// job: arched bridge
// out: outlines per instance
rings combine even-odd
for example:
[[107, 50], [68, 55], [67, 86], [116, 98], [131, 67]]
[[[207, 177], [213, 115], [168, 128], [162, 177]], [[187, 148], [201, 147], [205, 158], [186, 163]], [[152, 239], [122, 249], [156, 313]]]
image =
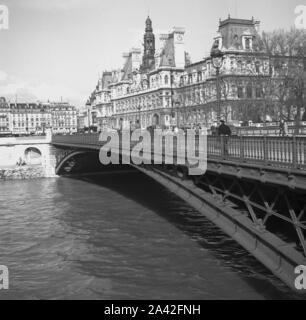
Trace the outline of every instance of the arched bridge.
[[[306, 264], [306, 137], [235, 137], [227, 138], [207, 136], [207, 170], [205, 174], [194, 176], [188, 175], [188, 164], [184, 165], [155, 164], [131, 165], [154, 179], [175, 193], [203, 214], [239, 243], [289, 286], [295, 290], [295, 267]], [[56, 170], [59, 175], [76, 172], [84, 163], [84, 159], [93, 159], [90, 165], [98, 161], [99, 150], [105, 144], [99, 141], [99, 134], [53, 136], [52, 143], [57, 149], [57, 166]], [[118, 153], [122, 152], [119, 147]]]

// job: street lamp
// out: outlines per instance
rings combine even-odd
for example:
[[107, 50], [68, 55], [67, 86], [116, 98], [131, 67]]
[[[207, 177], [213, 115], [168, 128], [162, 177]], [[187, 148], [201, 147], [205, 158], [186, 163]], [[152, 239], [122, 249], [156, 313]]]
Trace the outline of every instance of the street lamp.
[[138, 119], [139, 125], [139, 129], [141, 129], [141, 112], [140, 114], [141, 109], [141, 105], [140, 104], [137, 106], [138, 114]]
[[173, 107], [174, 104], [173, 101], [174, 103], [173, 99], [174, 101], [173, 86], [173, 78], [172, 69], [170, 72], [170, 78], [171, 94], [171, 115], [172, 119], [175, 118], [175, 114], [173, 109], [174, 105]]
[[176, 125], [178, 129], [180, 126], [180, 116], [179, 112], [180, 102], [176, 101], [175, 103], [176, 109], [176, 115], [177, 119], [176, 120]]
[[224, 58], [224, 53], [217, 47], [215, 45], [211, 51], [211, 58], [213, 66], [216, 70], [216, 80], [217, 100], [217, 122], [220, 123], [221, 117], [221, 97], [220, 78], [220, 70], [223, 64]]

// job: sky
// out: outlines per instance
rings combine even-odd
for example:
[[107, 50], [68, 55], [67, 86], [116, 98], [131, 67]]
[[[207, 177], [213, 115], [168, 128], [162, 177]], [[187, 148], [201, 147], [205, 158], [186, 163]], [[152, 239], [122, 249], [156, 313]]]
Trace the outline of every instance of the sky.
[[249, 19], [253, 17], [261, 21], [261, 30], [268, 31], [281, 28], [288, 29], [293, 26], [296, 16], [294, 10], [299, 5], [306, 5], [306, 0], [140, 0], [0, 0], [0, 5], [6, 5], [9, 10], [9, 30], [0, 29], [0, 96], [4, 96], [14, 101], [55, 101], [68, 101], [78, 107], [82, 107], [93, 90], [102, 71], [121, 68], [123, 64], [122, 52], [127, 52], [133, 47], [141, 47], [147, 15], [151, 17], [155, 34], [169, 32], [173, 26], [186, 28], [185, 42], [186, 51], [190, 53], [193, 63], [207, 55], [212, 45], [212, 40], [217, 30], [219, 18], [224, 19], [228, 16]]

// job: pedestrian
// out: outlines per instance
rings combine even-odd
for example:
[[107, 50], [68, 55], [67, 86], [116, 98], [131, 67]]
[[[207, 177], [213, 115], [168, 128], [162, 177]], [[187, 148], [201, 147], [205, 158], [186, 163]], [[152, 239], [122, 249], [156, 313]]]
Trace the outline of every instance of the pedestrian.
[[223, 150], [223, 155], [226, 156], [228, 155], [228, 143], [229, 137], [232, 135], [230, 127], [227, 125], [226, 125], [224, 120], [221, 120], [221, 125], [219, 126], [217, 131], [221, 141], [221, 146]]
[[229, 126], [225, 124], [225, 121], [224, 120], [220, 120], [221, 124], [218, 129], [218, 135], [221, 136], [231, 136], [231, 130]]

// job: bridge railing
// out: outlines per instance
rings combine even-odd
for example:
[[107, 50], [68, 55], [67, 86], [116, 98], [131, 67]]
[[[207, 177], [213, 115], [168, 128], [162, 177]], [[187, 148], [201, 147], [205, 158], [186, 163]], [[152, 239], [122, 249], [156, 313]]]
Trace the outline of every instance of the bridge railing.
[[220, 158], [225, 160], [256, 163], [263, 165], [279, 166], [296, 169], [297, 168], [306, 169], [306, 138], [302, 137], [221, 137], [208, 136], [208, 156]]
[[97, 133], [93, 133], [89, 134], [83, 134], [63, 135], [54, 135], [52, 138], [52, 143], [63, 144], [80, 145], [84, 146], [88, 145], [91, 146], [102, 145], [102, 142], [99, 142], [99, 134]]
[[[306, 170], [306, 137], [253, 137], [245, 136], [235, 137], [237, 136], [229, 137], [207, 136], [207, 151], [208, 157], [236, 162], [250, 163], [268, 166], [274, 166], [295, 169], [302, 169]], [[94, 134], [79, 134], [63, 136], [59, 135], [53, 136], [52, 141], [53, 143], [75, 146], [85, 146], [98, 148], [104, 144], [99, 141], [99, 133]]]

